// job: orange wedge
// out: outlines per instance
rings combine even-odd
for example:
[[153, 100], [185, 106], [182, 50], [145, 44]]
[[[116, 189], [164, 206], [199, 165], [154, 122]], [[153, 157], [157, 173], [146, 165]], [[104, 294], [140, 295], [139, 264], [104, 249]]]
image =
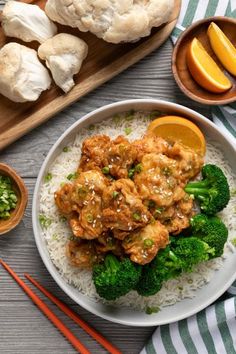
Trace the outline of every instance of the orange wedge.
[[207, 52], [202, 45], [200, 41], [196, 38], [194, 38], [191, 43], [188, 49], [186, 58], [187, 60], [187, 65], [191, 74], [196, 82], [201, 86], [207, 90], [216, 93], [221, 93], [226, 91], [230, 89], [232, 85], [230, 81], [224, 74], [215, 62]]
[[190, 147], [202, 156], [204, 156], [206, 149], [206, 144], [204, 136], [198, 126], [193, 123], [188, 119], [177, 116], [166, 116], [159, 118], [155, 119], [148, 127], [148, 133], [154, 134], [163, 138], [171, 142], [179, 142], [186, 146]]
[[213, 50], [220, 61], [225, 68], [226, 69], [232, 74], [236, 76], [236, 49], [229, 39], [228, 38], [223, 32], [216, 24], [212, 22], [208, 28], [208, 29], [207, 33]]

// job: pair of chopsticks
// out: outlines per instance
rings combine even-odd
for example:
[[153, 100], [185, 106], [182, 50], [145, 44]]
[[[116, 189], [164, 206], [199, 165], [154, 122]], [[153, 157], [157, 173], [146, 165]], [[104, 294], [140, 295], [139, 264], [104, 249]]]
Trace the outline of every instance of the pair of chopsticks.
[[[74, 347], [76, 350], [82, 354], [91, 354], [89, 351], [71, 331], [64, 324], [36, 294], [31, 289], [4, 261], [0, 259], [0, 263], [20, 286], [36, 305], [46, 316], [54, 325], [67, 339]], [[109, 353], [114, 354], [123, 354], [115, 347], [99, 333], [84, 321], [73, 311], [65, 304], [55, 296], [48, 291], [29, 275], [25, 273], [25, 277], [34, 285], [48, 298], [63, 312], [82, 328], [93, 338], [106, 349]]]

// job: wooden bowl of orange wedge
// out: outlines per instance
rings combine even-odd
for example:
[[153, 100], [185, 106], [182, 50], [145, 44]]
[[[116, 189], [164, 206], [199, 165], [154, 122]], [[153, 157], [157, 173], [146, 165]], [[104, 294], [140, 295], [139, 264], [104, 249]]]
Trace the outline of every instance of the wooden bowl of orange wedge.
[[231, 102], [236, 101], [236, 19], [225, 17], [212, 17], [196, 22], [182, 33], [175, 46], [172, 57], [172, 71], [177, 84], [180, 88], [187, 96], [196, 101], [204, 104], [213, 105], [223, 105]]

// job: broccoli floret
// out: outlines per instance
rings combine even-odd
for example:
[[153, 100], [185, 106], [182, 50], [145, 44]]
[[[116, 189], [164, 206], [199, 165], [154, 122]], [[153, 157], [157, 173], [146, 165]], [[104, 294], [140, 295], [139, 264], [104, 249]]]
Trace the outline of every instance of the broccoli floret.
[[143, 267], [141, 276], [138, 283], [135, 288], [140, 295], [145, 296], [150, 296], [155, 294], [161, 289], [163, 281], [167, 280], [171, 277], [176, 277], [179, 273], [179, 269], [177, 269], [176, 264], [172, 262], [171, 255], [170, 246], [167, 246], [164, 250], [160, 250], [157, 255], [151, 263], [146, 265]]
[[209, 260], [210, 258], [214, 256], [215, 252], [214, 248], [210, 247], [206, 242], [196, 237], [181, 237], [175, 244], [173, 248], [173, 252], [179, 261], [182, 272], [191, 272], [194, 265], [195, 265], [201, 262]]
[[144, 296], [150, 296], [156, 294], [161, 288], [164, 280], [161, 275], [155, 267], [151, 264], [144, 266], [142, 272], [141, 276], [138, 283], [135, 288], [139, 295]]
[[220, 218], [216, 216], [210, 217], [203, 214], [198, 214], [191, 218], [190, 222], [191, 226], [191, 232], [193, 236], [197, 237], [207, 243], [210, 247], [215, 249], [215, 253], [212, 258], [218, 257], [222, 255], [225, 243], [227, 239], [228, 235], [228, 229]]
[[202, 169], [202, 175], [203, 179], [200, 181], [191, 182], [186, 185], [185, 190], [188, 193], [194, 196], [200, 203], [201, 210], [208, 215], [213, 215], [225, 208], [228, 203], [230, 198], [230, 194], [229, 187], [227, 180], [223, 172], [220, 168], [215, 165], [207, 164]]
[[195, 237], [181, 237], [172, 243], [163, 250], [159, 251], [158, 254], [151, 263], [143, 267], [142, 274], [136, 287], [138, 293], [143, 296], [150, 296], [156, 294], [161, 288], [164, 281], [177, 277], [183, 272], [188, 272], [192, 271], [193, 266], [200, 262], [208, 260], [214, 253], [214, 249], [210, 248], [207, 243]]
[[119, 297], [127, 293], [134, 288], [138, 281], [140, 277], [141, 273], [141, 267], [135, 264], [128, 258], [121, 260], [110, 254], [105, 257], [104, 263], [99, 265], [94, 266], [93, 271], [93, 280], [98, 294], [107, 300], [114, 300]]

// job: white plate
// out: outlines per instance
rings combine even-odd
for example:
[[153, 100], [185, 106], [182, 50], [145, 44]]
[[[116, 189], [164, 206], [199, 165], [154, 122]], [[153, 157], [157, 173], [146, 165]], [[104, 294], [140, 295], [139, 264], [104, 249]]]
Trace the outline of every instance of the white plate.
[[36, 183], [33, 200], [32, 214], [35, 239], [39, 252], [44, 263], [51, 275], [64, 292], [77, 303], [89, 311], [101, 317], [114, 322], [126, 325], [139, 326], [152, 326], [165, 324], [180, 320], [196, 313], [210, 304], [223, 294], [232, 283], [236, 277], [236, 255], [232, 253], [228, 257], [224, 262], [223, 266], [220, 270], [216, 271], [211, 281], [202, 288], [196, 291], [196, 296], [192, 299], [185, 299], [175, 304], [165, 308], [157, 314], [148, 315], [143, 312], [127, 308], [120, 308], [106, 305], [93, 301], [86, 296], [80, 293], [77, 289], [70, 285], [62, 278], [57, 269], [51, 261], [38, 219], [39, 209], [39, 197], [41, 185], [43, 182], [43, 178], [56, 157], [61, 153], [62, 148], [72, 141], [80, 129], [108, 118], [117, 113], [132, 110], [159, 110], [168, 113], [183, 116], [195, 122], [209, 138], [218, 141], [225, 157], [228, 161], [234, 173], [236, 174], [236, 150], [233, 140], [228, 136], [223, 133], [210, 121], [200, 114], [183, 106], [163, 101], [148, 99], [140, 99], [123, 101], [108, 105], [91, 112], [75, 123], [62, 135], [50, 150], [42, 166]]

